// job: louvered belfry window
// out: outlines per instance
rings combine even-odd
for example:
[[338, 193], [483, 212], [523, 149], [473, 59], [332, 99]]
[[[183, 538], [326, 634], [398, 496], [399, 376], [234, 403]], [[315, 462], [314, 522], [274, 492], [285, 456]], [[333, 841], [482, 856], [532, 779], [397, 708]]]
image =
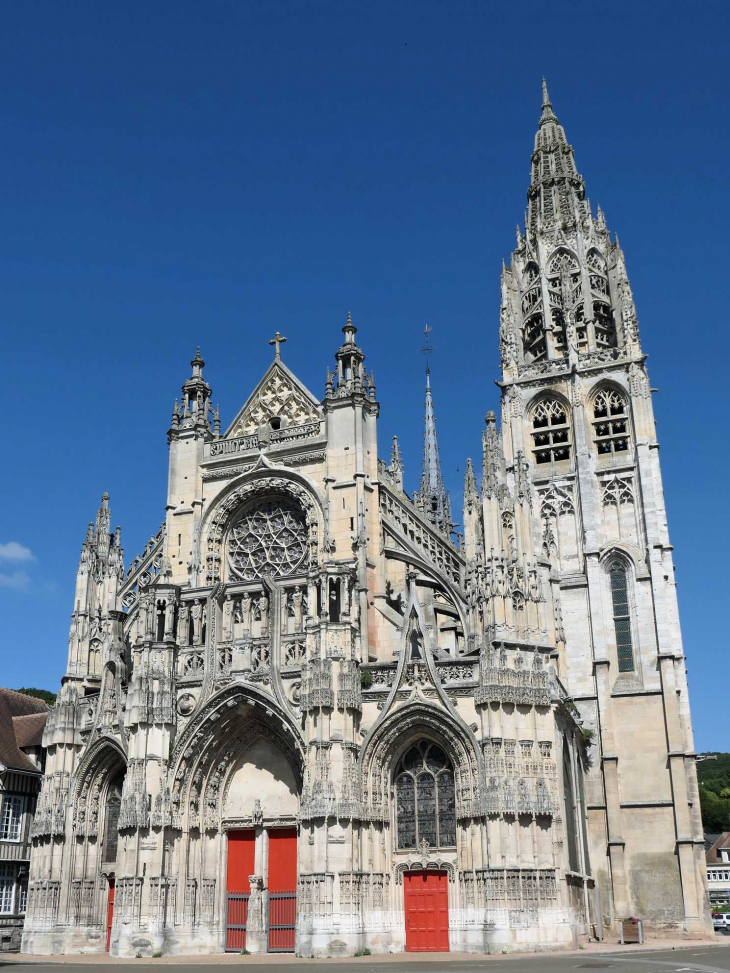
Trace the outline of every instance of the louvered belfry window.
[[571, 455], [571, 445], [570, 426], [566, 408], [556, 400], [543, 400], [535, 408], [532, 415], [532, 436], [534, 443], [533, 453], [536, 464], [542, 464], [569, 460]]
[[611, 565], [610, 574], [611, 590], [619, 672], [628, 672], [634, 670], [634, 663], [627, 572], [626, 567], [622, 562], [617, 560]]

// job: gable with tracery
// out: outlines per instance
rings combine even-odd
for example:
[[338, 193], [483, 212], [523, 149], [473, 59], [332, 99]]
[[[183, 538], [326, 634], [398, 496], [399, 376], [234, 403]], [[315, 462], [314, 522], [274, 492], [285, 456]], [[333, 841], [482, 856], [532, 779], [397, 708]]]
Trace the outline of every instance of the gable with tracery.
[[230, 435], [235, 437], [255, 434], [262, 426], [270, 425], [274, 428], [283, 428], [289, 426], [297, 426], [319, 421], [321, 417], [318, 404], [307, 390], [296, 382], [291, 374], [278, 362], [274, 362], [266, 376], [252, 395], [231, 427]]

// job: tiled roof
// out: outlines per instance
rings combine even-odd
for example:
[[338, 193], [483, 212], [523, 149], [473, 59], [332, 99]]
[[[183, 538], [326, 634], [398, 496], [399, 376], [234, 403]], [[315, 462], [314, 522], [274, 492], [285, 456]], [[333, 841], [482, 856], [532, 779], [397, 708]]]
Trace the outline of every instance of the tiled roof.
[[718, 853], [721, 849], [730, 849], [730, 831], [721, 833], [706, 853], [706, 863], [711, 864], [717, 863], [723, 860]]
[[40, 745], [44, 726], [49, 712], [47, 704], [41, 700], [8, 689], [0, 688], [0, 763], [9, 768], [39, 773], [38, 769], [21, 748]]

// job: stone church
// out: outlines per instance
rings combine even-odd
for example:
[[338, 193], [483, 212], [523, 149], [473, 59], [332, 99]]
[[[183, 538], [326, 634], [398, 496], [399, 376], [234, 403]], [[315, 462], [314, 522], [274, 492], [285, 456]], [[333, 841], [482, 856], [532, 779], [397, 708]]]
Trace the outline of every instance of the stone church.
[[623, 253], [599, 210], [593, 214], [569, 144], [543, 87], [542, 112], [532, 154], [527, 216], [502, 281], [499, 333], [502, 358], [500, 420], [487, 411], [480, 468], [467, 461], [460, 536], [442, 478], [428, 370], [423, 465], [419, 489], [408, 494], [397, 440], [380, 459], [377, 392], [349, 315], [321, 394], [313, 394], [289, 369], [279, 333], [272, 341], [272, 363], [226, 429], [214, 410], [199, 351], [171, 416], [166, 520], [127, 567], [106, 494], [85, 536], [78, 569], [65, 677], [46, 729], [47, 766], [36, 814], [23, 950], [38, 954], [107, 950], [114, 955], [284, 951], [319, 957], [408, 950], [493, 952], [567, 946], [588, 935], [616, 934], [616, 919], [635, 915], [651, 928], [697, 935], [709, 931], [703, 845], [686, 675], [650, 388]]

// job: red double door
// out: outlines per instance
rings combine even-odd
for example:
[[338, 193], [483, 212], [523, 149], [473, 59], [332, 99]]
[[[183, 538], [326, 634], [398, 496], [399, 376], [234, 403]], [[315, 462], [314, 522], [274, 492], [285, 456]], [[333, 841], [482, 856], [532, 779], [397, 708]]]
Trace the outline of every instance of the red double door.
[[446, 871], [424, 870], [422, 871], [403, 872], [406, 928], [406, 951], [449, 951], [448, 918], [448, 899], [447, 876]]
[[[297, 833], [295, 828], [269, 829], [268, 838], [269, 946], [270, 951], [293, 951], [295, 944], [297, 864]], [[239, 951], [246, 947], [246, 927], [250, 889], [249, 876], [255, 874], [255, 832], [250, 830], [228, 832], [227, 890], [227, 923], [226, 950]]]

